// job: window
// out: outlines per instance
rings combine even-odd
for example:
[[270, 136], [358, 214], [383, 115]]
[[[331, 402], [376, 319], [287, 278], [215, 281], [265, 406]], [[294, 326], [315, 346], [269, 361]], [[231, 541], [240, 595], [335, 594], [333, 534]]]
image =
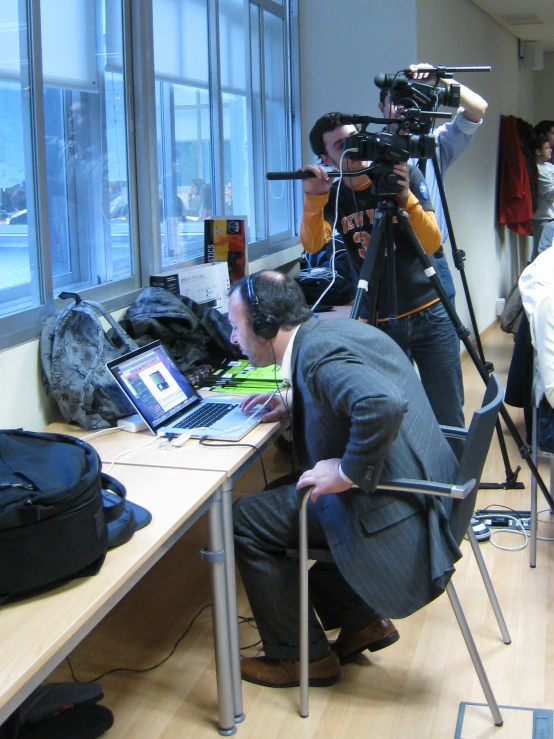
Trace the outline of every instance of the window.
[[292, 0], [90, 0], [76, 3], [72, 0], [2, 0], [0, 12], [0, 348], [39, 335], [41, 323], [60, 306], [55, 300], [61, 291], [84, 293], [85, 297], [104, 302], [109, 309], [129, 304], [151, 273], [203, 258], [204, 219], [222, 214], [247, 216], [250, 260], [297, 242], [292, 183], [267, 183], [264, 173], [271, 169], [292, 169], [299, 161], [294, 149], [299, 138], [293, 124], [291, 90], [298, 88], [290, 73]]

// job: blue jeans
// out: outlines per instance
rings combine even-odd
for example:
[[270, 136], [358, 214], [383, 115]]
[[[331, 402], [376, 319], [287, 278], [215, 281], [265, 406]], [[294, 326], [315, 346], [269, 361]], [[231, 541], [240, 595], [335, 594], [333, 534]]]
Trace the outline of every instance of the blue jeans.
[[434, 257], [437, 271], [445, 290], [448, 298], [453, 307], [455, 306], [455, 289], [451, 272], [445, 255], [438, 257], [435, 253]]
[[464, 427], [464, 417], [463, 410], [464, 396], [460, 355], [460, 343], [454, 327], [445, 310], [443, 304], [439, 301], [428, 308], [392, 322], [381, 322], [378, 327], [386, 332], [404, 351], [410, 359], [416, 363], [423, 386], [439, 424], [460, 427]]

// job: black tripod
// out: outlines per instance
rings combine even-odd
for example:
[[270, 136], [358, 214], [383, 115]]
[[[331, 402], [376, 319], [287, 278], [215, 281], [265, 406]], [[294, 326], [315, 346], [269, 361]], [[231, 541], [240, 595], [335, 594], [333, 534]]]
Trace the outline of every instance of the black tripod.
[[[458, 249], [449, 210], [442, 176], [437, 156], [435, 151], [431, 159], [447, 227], [453, 259], [455, 267], [459, 271], [468, 310], [479, 357], [482, 364], [489, 374], [494, 371], [494, 365], [486, 360], [481, 342], [465, 272], [465, 252]], [[506, 473], [506, 480], [502, 483], [480, 483], [480, 489], [524, 489], [524, 483], [516, 481], [521, 467], [512, 470], [501, 426], [499, 420], [496, 425], [497, 436]]]
[[[370, 322], [375, 325], [378, 290], [385, 259], [387, 259], [389, 295], [393, 296], [391, 302], [391, 313], [389, 320], [396, 318], [395, 296], [396, 292], [394, 262], [394, 244], [393, 219], [396, 215], [396, 227], [410, 244], [418, 258], [426, 275], [431, 281], [459, 337], [463, 342], [486, 386], [490, 378], [489, 371], [469, 339], [469, 331], [461, 322], [450, 302], [440, 279], [431, 260], [422, 247], [412, 229], [407, 214], [396, 204], [396, 193], [388, 191], [380, 191], [378, 183], [374, 183], [380, 200], [374, 216], [374, 223], [371, 238], [371, 247], [364, 258], [354, 302], [350, 318], [358, 319], [363, 298], [371, 288]], [[518, 447], [520, 455], [527, 463], [552, 511], [554, 511], [554, 501], [531, 457], [531, 449], [525, 444], [503, 403], [500, 409], [500, 413]]]

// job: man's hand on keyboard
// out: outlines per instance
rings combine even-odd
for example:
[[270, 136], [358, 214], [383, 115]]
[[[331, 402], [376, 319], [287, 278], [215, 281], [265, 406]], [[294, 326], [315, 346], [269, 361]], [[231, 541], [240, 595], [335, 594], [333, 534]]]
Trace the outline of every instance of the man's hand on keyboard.
[[246, 397], [241, 403], [240, 407], [243, 412], [249, 412], [255, 409], [256, 406], [265, 406], [266, 411], [261, 418], [261, 422], [275, 422], [287, 417], [289, 414], [284, 402], [281, 397], [272, 393], [264, 393], [262, 394], [253, 394]]

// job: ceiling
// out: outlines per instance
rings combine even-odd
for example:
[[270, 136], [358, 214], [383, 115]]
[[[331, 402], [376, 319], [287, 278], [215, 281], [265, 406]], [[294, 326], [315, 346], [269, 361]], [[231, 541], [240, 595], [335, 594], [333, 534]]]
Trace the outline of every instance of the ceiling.
[[554, 52], [554, 0], [472, 0], [476, 5], [495, 19], [501, 26], [521, 40], [540, 42], [546, 51]]

